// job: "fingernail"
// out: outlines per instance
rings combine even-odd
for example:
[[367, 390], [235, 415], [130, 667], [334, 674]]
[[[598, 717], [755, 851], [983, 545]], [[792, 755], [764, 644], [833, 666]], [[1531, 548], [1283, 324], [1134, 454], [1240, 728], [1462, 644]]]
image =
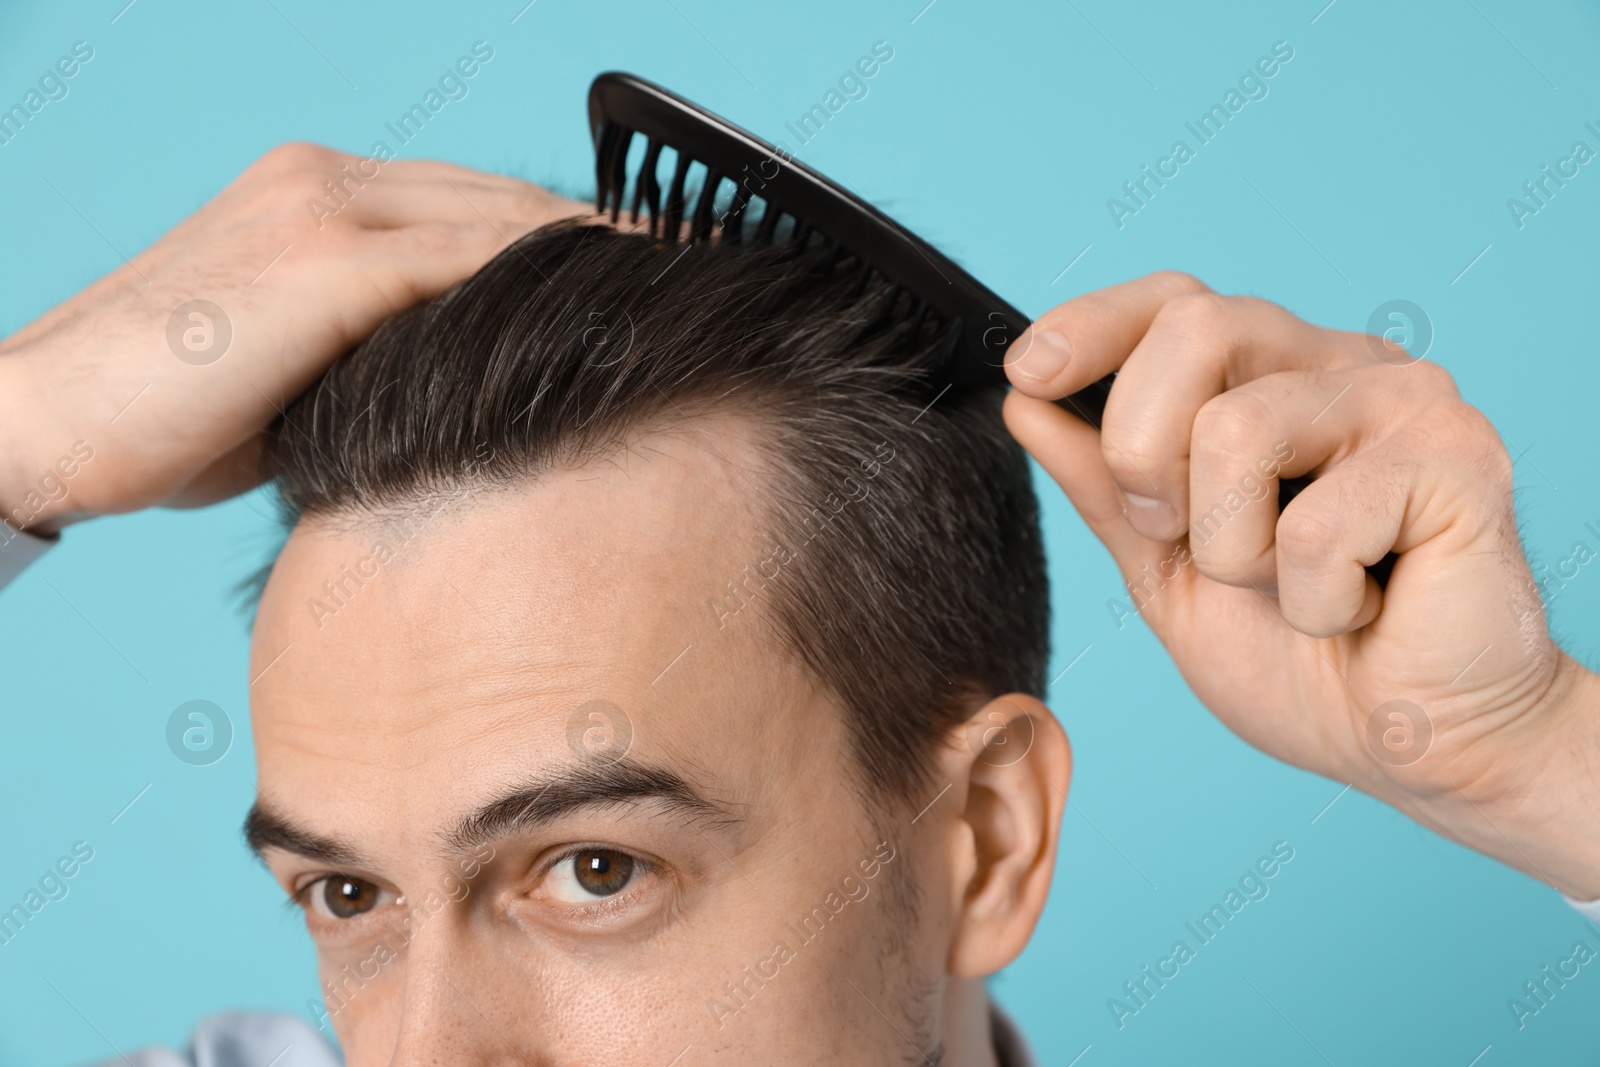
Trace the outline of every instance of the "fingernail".
[[1072, 349], [1067, 337], [1059, 331], [1051, 329], [1036, 332], [1030, 329], [1014, 347], [1016, 356], [1008, 356], [1007, 362], [1014, 377], [1018, 377], [1031, 382], [1049, 382], [1064, 371], [1071, 359]]
[[1169, 540], [1176, 536], [1177, 517], [1171, 506], [1163, 501], [1130, 493], [1124, 493], [1124, 513], [1136, 531], [1149, 539], [1162, 541]]

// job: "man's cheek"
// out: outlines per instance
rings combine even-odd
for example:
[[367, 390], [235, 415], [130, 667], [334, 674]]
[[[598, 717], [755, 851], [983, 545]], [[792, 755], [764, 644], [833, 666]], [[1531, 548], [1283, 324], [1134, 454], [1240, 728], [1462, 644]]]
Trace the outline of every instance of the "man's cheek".
[[334, 951], [319, 948], [318, 957], [321, 1001], [326, 1015], [311, 1014], [326, 1035], [329, 1025], [340, 1046], [346, 1050], [348, 1066], [384, 1061], [387, 1053], [374, 1060], [372, 1049], [391, 1048], [398, 1029], [403, 1006], [407, 955], [403, 945], [371, 942]]

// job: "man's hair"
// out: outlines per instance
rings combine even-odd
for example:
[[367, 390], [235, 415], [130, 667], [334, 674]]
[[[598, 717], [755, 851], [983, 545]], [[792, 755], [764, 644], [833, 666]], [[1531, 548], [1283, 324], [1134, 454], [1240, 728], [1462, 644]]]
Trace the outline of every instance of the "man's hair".
[[707, 592], [708, 610], [764, 617], [806, 670], [843, 705], [863, 791], [872, 800], [914, 799], [929, 782], [934, 746], [989, 698], [1014, 690], [1043, 696], [1050, 610], [1036, 503], [1025, 455], [1003, 427], [998, 386], [929, 402], [927, 379], [941, 343], [928, 329], [915, 333], [891, 285], [828, 269], [821, 252], [731, 243], [674, 247], [635, 233], [569, 222], [534, 231], [450, 291], [391, 318], [292, 405], [271, 431], [266, 457], [290, 526], [301, 517], [402, 513], [440, 498], [497, 487], [605, 455], [641, 432], [714, 413], [747, 418], [774, 473], [757, 501], [763, 552], [725, 588]]

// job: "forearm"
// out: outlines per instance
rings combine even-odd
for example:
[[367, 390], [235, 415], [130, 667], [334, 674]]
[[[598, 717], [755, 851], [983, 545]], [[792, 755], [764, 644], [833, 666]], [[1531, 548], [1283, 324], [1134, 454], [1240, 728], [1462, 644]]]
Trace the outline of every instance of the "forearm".
[[1516, 763], [1516, 772], [1505, 777], [1516, 785], [1494, 800], [1470, 798], [1460, 789], [1409, 805], [1401, 805], [1414, 819], [1445, 836], [1512, 866], [1580, 901], [1600, 900], [1600, 677], [1563, 654], [1562, 665], [1537, 729], [1530, 729], [1518, 752], [1510, 745], [1503, 760]]

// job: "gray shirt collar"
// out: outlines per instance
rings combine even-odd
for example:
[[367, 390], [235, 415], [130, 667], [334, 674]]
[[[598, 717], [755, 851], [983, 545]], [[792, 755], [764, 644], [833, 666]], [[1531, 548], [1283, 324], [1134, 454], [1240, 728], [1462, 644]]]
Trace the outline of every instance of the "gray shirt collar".
[[1025, 1037], [1013, 1019], [991, 1000], [990, 1005], [990, 1021], [992, 1038], [999, 1067], [1038, 1067], [1037, 1062]]
[[[108, 1061], [100, 1067], [257, 1067], [272, 1060], [276, 1067], [342, 1067], [337, 1053], [319, 1033], [299, 1017], [286, 1015], [230, 1013], [208, 1017], [197, 1026], [190, 1049], [184, 1054], [158, 1049], [144, 1049], [115, 1061]], [[1039, 1067], [1018, 1026], [999, 1006], [990, 1001], [990, 1019], [992, 1039], [999, 1067]]]

